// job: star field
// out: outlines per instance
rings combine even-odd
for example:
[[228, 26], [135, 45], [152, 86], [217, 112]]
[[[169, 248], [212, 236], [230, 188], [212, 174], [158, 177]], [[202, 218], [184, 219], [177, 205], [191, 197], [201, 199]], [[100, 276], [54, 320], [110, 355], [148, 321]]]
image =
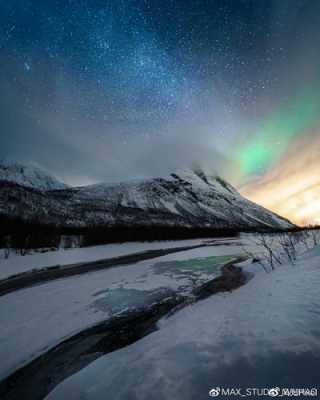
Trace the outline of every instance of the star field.
[[[237, 169], [237, 163], [245, 156], [237, 154], [236, 147], [255, 136], [262, 121], [304, 89], [305, 81], [316, 83], [320, 57], [316, 53], [317, 45], [314, 40], [319, 36], [320, 3], [312, 0], [279, 1], [275, 0], [214, 0], [174, 1], [120, 0], [116, 1], [80, 0], [22, 1], [0, 1], [0, 58], [1, 66], [0, 81], [2, 92], [8, 94], [1, 102], [3, 129], [1, 156], [21, 159], [38, 163], [71, 183], [85, 183], [98, 180], [127, 179], [158, 174], [195, 162], [205, 164], [238, 180], [243, 178], [229, 170], [230, 162]], [[259, 170], [259, 165], [255, 165], [246, 175]], [[274, 143], [280, 142], [274, 134]], [[269, 166], [263, 162], [262, 169]]]

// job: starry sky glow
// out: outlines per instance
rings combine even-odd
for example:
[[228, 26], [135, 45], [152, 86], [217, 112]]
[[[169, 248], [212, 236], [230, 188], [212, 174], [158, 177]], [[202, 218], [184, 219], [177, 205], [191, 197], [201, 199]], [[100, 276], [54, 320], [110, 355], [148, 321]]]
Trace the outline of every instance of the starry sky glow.
[[[315, 0], [75, 0], [0, 0], [0, 88], [1, 138], [0, 157], [38, 164], [70, 184], [85, 184], [100, 181], [114, 181], [161, 175], [185, 167], [200, 165], [226, 178], [251, 198], [301, 222], [315, 221], [319, 211], [301, 212], [304, 203], [299, 185], [299, 200], [289, 204], [296, 214], [288, 213], [288, 198], [280, 194], [273, 177], [281, 175], [281, 187], [291, 184], [290, 178], [299, 176], [296, 165], [303, 166], [305, 181], [318, 188], [318, 178], [310, 178], [318, 166], [320, 99], [320, 2]], [[270, 189], [266, 195], [261, 188], [266, 188], [266, 180]], [[314, 190], [308, 198], [317, 198]], [[271, 191], [274, 202], [268, 203]]]

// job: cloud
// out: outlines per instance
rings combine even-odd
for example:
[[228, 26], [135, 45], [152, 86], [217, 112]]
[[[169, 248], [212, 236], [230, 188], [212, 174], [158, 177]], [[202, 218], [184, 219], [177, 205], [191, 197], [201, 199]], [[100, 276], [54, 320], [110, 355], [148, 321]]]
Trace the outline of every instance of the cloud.
[[152, 108], [146, 108], [145, 103], [121, 106], [106, 104], [105, 97], [101, 98], [101, 90], [94, 81], [78, 82], [72, 70], [68, 71], [64, 65], [64, 74], [59, 74], [59, 68], [54, 69], [50, 63], [42, 62], [36, 63], [32, 70], [25, 71], [24, 62], [2, 57], [3, 72], [0, 76], [0, 88], [5, 95], [0, 100], [0, 116], [2, 123], [2, 131], [0, 157], [12, 159], [22, 162], [35, 162], [69, 184], [80, 185], [104, 181], [108, 182], [158, 176], [170, 173], [180, 168], [189, 167], [196, 163], [218, 173], [229, 160], [229, 155], [223, 144], [230, 141], [230, 135], [221, 136], [220, 131], [226, 124], [232, 126], [232, 120], [225, 108], [225, 96], [219, 96], [213, 88], [205, 93], [192, 95], [182, 91], [175, 107], [160, 118], [153, 117]]

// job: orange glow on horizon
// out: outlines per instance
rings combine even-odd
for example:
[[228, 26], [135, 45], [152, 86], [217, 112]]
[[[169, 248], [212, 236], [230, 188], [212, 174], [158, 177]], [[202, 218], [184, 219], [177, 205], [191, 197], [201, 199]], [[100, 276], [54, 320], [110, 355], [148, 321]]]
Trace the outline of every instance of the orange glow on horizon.
[[241, 194], [251, 200], [269, 209], [299, 225], [320, 224], [320, 134], [314, 132], [301, 139], [296, 141], [285, 158], [264, 176], [240, 188]]

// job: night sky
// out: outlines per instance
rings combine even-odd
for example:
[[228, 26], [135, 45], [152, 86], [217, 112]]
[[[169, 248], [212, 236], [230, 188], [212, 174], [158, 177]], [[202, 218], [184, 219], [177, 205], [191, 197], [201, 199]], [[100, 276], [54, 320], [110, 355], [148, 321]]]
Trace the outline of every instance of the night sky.
[[[290, 177], [317, 187], [318, 183], [297, 175], [301, 170], [318, 170], [320, 141], [320, 0], [238, 0], [184, 1], [64, 0], [58, 1], [0, 0], [0, 44], [1, 130], [0, 157], [39, 165], [71, 184], [85, 184], [100, 181], [114, 181], [161, 175], [179, 168], [200, 165], [221, 175], [243, 190], [249, 197], [264, 203], [271, 193], [279, 192], [274, 183], [286, 186]], [[287, 205], [292, 193], [287, 193], [273, 202]], [[293, 193], [305, 191], [307, 187], [300, 185]], [[262, 192], [268, 186], [269, 194]], [[280, 211], [273, 203], [268, 205]]]

